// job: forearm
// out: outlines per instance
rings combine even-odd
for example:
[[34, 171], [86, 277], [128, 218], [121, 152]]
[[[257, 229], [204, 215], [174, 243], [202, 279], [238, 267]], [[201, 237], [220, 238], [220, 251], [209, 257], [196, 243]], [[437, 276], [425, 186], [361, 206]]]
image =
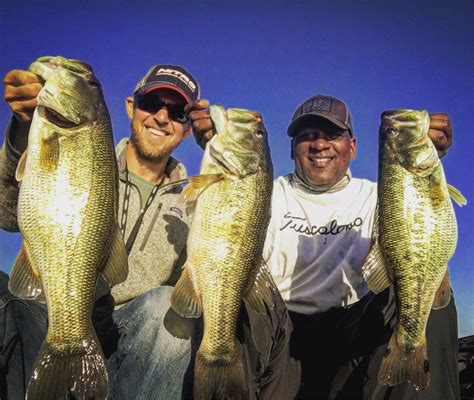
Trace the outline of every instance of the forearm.
[[15, 178], [15, 174], [21, 154], [14, 147], [11, 140], [16, 126], [16, 121], [13, 117], [5, 133], [5, 140], [0, 151], [0, 229], [13, 232], [18, 231], [17, 216], [17, 206], [19, 190], [19, 185]]

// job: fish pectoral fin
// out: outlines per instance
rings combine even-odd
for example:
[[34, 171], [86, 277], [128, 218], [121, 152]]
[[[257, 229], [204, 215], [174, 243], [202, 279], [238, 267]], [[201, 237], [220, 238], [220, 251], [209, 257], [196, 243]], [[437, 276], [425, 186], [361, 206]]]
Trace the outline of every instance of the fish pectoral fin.
[[254, 280], [252, 280], [248, 290], [243, 297], [244, 301], [256, 312], [262, 314], [267, 314], [267, 307], [271, 307], [273, 304], [272, 295], [272, 291], [274, 291], [275, 285], [266, 265], [262, 259], [260, 269], [258, 270]]
[[197, 318], [201, 316], [202, 312], [202, 306], [200, 298], [194, 287], [194, 286], [189, 266], [186, 263], [183, 269], [182, 274], [172, 292], [170, 300], [172, 309], [180, 316], [185, 317]]
[[15, 173], [15, 177], [18, 182], [21, 182], [23, 178], [26, 166], [26, 164], [28, 153], [28, 149], [26, 149], [21, 156]]
[[444, 198], [445, 194], [443, 185], [442, 180], [443, 178], [440, 177], [439, 174], [433, 174], [429, 176], [429, 186], [430, 198], [435, 202], [442, 202]]
[[57, 167], [59, 162], [59, 138], [57, 134], [53, 134], [46, 138], [43, 138], [40, 149], [39, 164], [45, 170], [50, 172], [55, 171]]
[[103, 276], [108, 282], [111, 287], [116, 285], [125, 281], [128, 275], [128, 256], [126, 251], [124, 242], [117, 224], [114, 224], [112, 235], [110, 253], [102, 271]]
[[362, 273], [363, 277], [367, 283], [370, 290], [376, 293], [381, 292], [391, 284], [389, 276], [387, 272], [384, 258], [377, 240], [373, 245], [362, 267]]
[[203, 175], [194, 176], [189, 178], [190, 184], [185, 187], [182, 192], [181, 196], [185, 203], [190, 203], [195, 202], [201, 193], [207, 188], [211, 185], [225, 178], [224, 174], [207, 174]]
[[461, 192], [456, 188], [448, 184], [448, 191], [450, 195], [450, 196], [456, 204], [461, 207], [467, 205], [467, 200]]
[[32, 264], [27, 251], [25, 243], [23, 243], [14, 264], [9, 281], [9, 291], [20, 298], [32, 298], [39, 301], [45, 301], [40, 275], [36, 268]]
[[450, 283], [450, 279], [448, 269], [445, 274], [435, 295], [432, 307], [433, 310], [441, 309], [445, 307], [449, 304], [451, 297]]

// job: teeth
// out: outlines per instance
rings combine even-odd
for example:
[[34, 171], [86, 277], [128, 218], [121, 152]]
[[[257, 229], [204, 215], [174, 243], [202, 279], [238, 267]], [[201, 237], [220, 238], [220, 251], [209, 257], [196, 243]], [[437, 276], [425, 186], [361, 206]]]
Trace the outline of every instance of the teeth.
[[318, 166], [324, 166], [333, 159], [330, 157], [319, 157], [317, 158], [309, 158], [310, 161], [314, 163]]
[[148, 130], [152, 135], [162, 137], [164, 137], [168, 135], [164, 132], [160, 130], [153, 128], [149, 127]]

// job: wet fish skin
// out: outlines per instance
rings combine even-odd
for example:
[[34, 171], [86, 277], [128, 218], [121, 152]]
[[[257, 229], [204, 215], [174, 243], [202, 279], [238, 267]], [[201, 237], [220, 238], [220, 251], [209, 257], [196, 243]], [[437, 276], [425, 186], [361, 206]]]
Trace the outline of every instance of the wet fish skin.
[[20, 297], [33, 298], [46, 301], [48, 309], [48, 332], [35, 363], [28, 388], [27, 399], [55, 399], [69, 393], [80, 399], [88, 398], [103, 399], [107, 396], [107, 373], [101, 348], [91, 322], [95, 285], [100, 271], [112, 285], [124, 280], [128, 273], [127, 256], [117, 225], [118, 179], [110, 119], [100, 86], [90, 66], [80, 61], [58, 57], [41, 57], [30, 66], [30, 71], [42, 76], [46, 83], [37, 98], [37, 104], [29, 134], [28, 147], [19, 163], [17, 177], [21, 182], [18, 206], [18, 222], [24, 241], [12, 271], [9, 286], [11, 291]]
[[416, 390], [425, 390], [429, 385], [429, 366], [425, 333], [427, 321], [433, 304], [439, 308], [446, 306], [450, 299], [450, 291], [447, 264], [454, 253], [457, 241], [457, 224], [442, 165], [432, 142], [428, 137], [429, 117], [427, 111], [399, 110], [383, 112], [380, 130], [380, 142], [378, 196], [378, 240], [388, 276], [394, 285], [397, 308], [397, 322], [379, 372], [379, 382], [390, 387], [408, 380]]
[[211, 105], [211, 115], [218, 132], [206, 146], [199, 176], [192, 180], [191, 186], [185, 189], [184, 195], [190, 197], [198, 195], [187, 244], [188, 257], [183, 274], [172, 294], [171, 303], [177, 313], [184, 316], [196, 317], [203, 313], [204, 323], [204, 333], [195, 363], [194, 398], [199, 399], [245, 399], [249, 397], [244, 363], [237, 351], [236, 326], [243, 296], [248, 297], [254, 308], [259, 310], [259, 296], [265, 297], [265, 284], [254, 283], [260, 270], [264, 239], [270, 215], [270, 206], [272, 187], [272, 166], [266, 134], [258, 113], [240, 109], [225, 109]]

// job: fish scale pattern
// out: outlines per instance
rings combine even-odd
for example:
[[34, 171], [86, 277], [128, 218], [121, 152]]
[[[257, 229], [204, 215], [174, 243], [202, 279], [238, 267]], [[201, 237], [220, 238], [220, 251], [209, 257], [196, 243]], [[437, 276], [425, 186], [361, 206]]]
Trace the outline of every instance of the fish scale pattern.
[[[221, 174], [224, 178], [208, 186], [198, 198], [188, 240], [188, 256], [187, 265], [191, 271], [192, 279], [202, 304], [204, 324], [203, 338], [196, 359], [194, 394], [195, 398], [247, 398], [243, 361], [237, 353], [236, 326], [243, 297], [253, 285], [261, 264], [265, 235], [270, 215], [271, 195], [273, 184], [272, 167], [266, 134], [259, 136], [254, 112], [237, 112], [237, 121], [230, 121], [226, 129], [213, 138], [220, 160], [211, 157], [207, 148], [203, 159], [200, 174], [205, 176]], [[240, 175], [231, 172], [224, 166], [229, 161], [239, 166]]]
[[[70, 393], [77, 398], [105, 398], [107, 391], [107, 376], [103, 354], [91, 322], [95, 287], [98, 273], [104, 268], [112, 242], [118, 203], [118, 175], [109, 115], [99, 88], [88, 83], [93, 79], [92, 70], [84, 67], [82, 62], [58, 57], [53, 58], [45, 57], [32, 64], [32, 71], [43, 76], [46, 82], [38, 97], [38, 107], [35, 112], [30, 130], [27, 157], [20, 190], [18, 212], [19, 226], [23, 235], [26, 257], [35, 275], [39, 277], [48, 308], [48, 332], [34, 366], [28, 389], [28, 398], [41, 399], [58, 398]], [[49, 96], [52, 90], [56, 96]], [[64, 120], [70, 121], [64, 127]], [[53, 113], [53, 122], [49, 119]]]
[[[422, 389], [429, 384], [425, 338], [425, 330], [430, 311], [437, 291], [447, 271], [447, 264], [454, 252], [457, 240], [457, 225], [442, 166], [437, 158], [428, 171], [425, 166], [417, 171], [416, 161], [428, 159], [423, 156], [435, 150], [427, 135], [427, 129], [423, 130], [417, 122], [423, 117], [413, 111], [413, 122], [407, 126], [394, 124], [396, 131], [396, 137], [389, 136], [394, 132], [384, 135], [383, 123], [381, 130], [381, 157], [379, 167], [379, 240], [388, 273], [394, 285], [397, 305], [397, 323], [394, 330], [394, 335], [389, 343], [387, 355], [381, 368], [386, 379], [385, 384], [395, 384], [405, 380], [411, 381], [416, 389]], [[396, 363], [409, 363], [399, 369], [404, 372], [396, 372], [386, 365], [389, 355], [398, 349], [401, 350]], [[418, 138], [412, 131], [416, 129], [420, 130]], [[394, 123], [389, 121], [383, 121], [388, 124]], [[405, 142], [402, 136], [408, 137]], [[406, 112], [403, 118], [408, 118]]]

